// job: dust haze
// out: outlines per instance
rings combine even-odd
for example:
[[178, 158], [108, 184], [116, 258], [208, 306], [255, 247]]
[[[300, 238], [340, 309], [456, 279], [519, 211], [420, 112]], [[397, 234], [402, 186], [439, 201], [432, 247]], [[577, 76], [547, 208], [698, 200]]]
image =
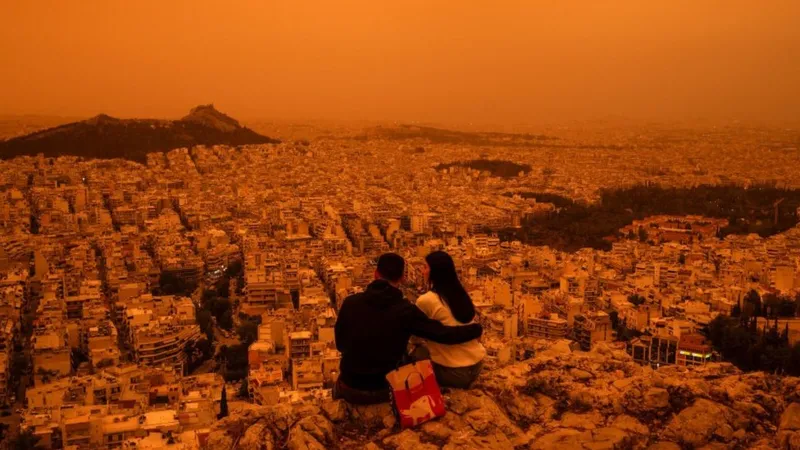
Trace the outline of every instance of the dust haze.
[[800, 111], [800, 2], [792, 1], [563, 2], [549, 1], [466, 2], [276, 2], [260, 1], [214, 2], [107, 1], [21, 2], [4, 1], [0, 23], [0, 114], [39, 114], [87, 117], [101, 112], [122, 117], [179, 117], [192, 105], [211, 101], [238, 118], [354, 119], [486, 123], [535, 123], [545, 121], [618, 117], [652, 120], [730, 119], [784, 122], [795, 119]]

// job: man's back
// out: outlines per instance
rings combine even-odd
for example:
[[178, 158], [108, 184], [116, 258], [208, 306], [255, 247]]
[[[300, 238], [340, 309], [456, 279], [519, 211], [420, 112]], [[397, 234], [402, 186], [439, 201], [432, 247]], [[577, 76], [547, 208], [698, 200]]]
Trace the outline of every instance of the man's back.
[[385, 375], [397, 367], [401, 362], [406, 352], [409, 338], [412, 334], [443, 343], [460, 343], [479, 337], [481, 333], [480, 325], [472, 325], [460, 327], [446, 327], [438, 322], [429, 319], [414, 305], [404, 299], [401, 291], [384, 280], [376, 280], [368, 286], [364, 292], [350, 296], [344, 301], [336, 323], [336, 344], [342, 355], [340, 370], [340, 378], [347, 385], [353, 388], [367, 390], [378, 390], [386, 387]]

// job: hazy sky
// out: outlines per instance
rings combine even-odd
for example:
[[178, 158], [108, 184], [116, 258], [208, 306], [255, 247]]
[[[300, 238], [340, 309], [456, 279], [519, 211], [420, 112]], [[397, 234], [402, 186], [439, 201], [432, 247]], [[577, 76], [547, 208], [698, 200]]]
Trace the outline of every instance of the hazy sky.
[[29, 113], [89, 116], [102, 112], [118, 116], [177, 117], [196, 104], [211, 102], [237, 118], [322, 118], [535, 123], [542, 120], [603, 117], [609, 115], [648, 119], [723, 118], [793, 120], [800, 118], [800, 0], [667, 0], [387, 1], [366, 0], [136, 1], [83, 0], [35, 1], [0, 0], [0, 113]]

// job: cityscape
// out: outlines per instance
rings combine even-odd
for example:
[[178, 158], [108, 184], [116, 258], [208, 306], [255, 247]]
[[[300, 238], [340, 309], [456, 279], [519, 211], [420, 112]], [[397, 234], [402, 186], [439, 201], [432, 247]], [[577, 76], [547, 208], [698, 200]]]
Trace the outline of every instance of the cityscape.
[[[796, 5], [712, 11], [711, 6], [642, 7], [626, 0], [616, 8], [566, 9], [538, 4], [482, 8], [411, 5], [404, 12], [367, 5], [320, 6], [314, 13], [252, 2], [234, 7], [169, 5], [113, 6], [119, 31], [106, 30], [106, 13], [90, 6], [14, 6], [7, 32], [0, 58], [21, 69], [0, 76], [0, 165], [0, 449], [88, 450], [353, 449], [800, 450], [800, 158], [796, 87], [787, 82], [798, 67], [775, 55], [799, 56]], [[522, 56], [547, 36], [554, 39], [552, 52], [537, 53], [542, 68], [532, 69]], [[563, 75], [574, 61], [587, 61], [592, 80]], [[433, 396], [421, 407], [412, 388], [435, 391], [445, 412], [435, 412]], [[80, 25], [61, 38], [59, 12]], [[397, 373], [426, 366], [419, 385]], [[672, 76], [663, 75], [658, 54], [677, 65]], [[639, 16], [654, 21], [650, 31], [638, 23]], [[598, 34], [586, 38], [582, 19]], [[708, 55], [729, 58], [731, 69]], [[770, 66], [769, 75], [745, 69]], [[680, 22], [683, 35], [667, 34]], [[28, 75], [45, 87], [28, 87]], [[388, 357], [400, 346], [402, 358]]]
[[[720, 217], [655, 215], [636, 220], [606, 238], [608, 249], [583, 248], [573, 252], [498, 238], [505, 232], [561, 213], [548, 196], [562, 196], [581, 203], [595, 203], [601, 190], [652, 181], [651, 169], [631, 170], [645, 159], [651, 167], [669, 167], [664, 186], [694, 187], [725, 182], [756, 185], [766, 177], [745, 158], [728, 157], [729, 165], [712, 164], [723, 144], [768, 132], [730, 129], [709, 143], [699, 132], [693, 143], [709, 149], [678, 162], [682, 145], [662, 144], [656, 153], [631, 152], [632, 141], [618, 137], [595, 143], [553, 135], [548, 142], [571, 142], [564, 147], [596, 146], [599, 150], [555, 158], [550, 148], [481, 144], [481, 160], [495, 162], [483, 171], [464, 161], [477, 151], [468, 144], [435, 143], [426, 130], [394, 136], [382, 129], [372, 136], [359, 134], [264, 145], [192, 147], [148, 154], [145, 164], [119, 159], [23, 156], [3, 161], [2, 256], [4, 400], [15, 419], [47, 448], [115, 448], [128, 442], [175, 441], [188, 448], [206, 445], [221, 411], [247, 410], [256, 406], [328, 404], [340, 368], [333, 327], [343, 299], [370, 284], [379, 254], [395, 251], [408, 261], [403, 289], [409, 300], [422, 294], [424, 255], [440, 249], [451, 255], [480, 315], [489, 371], [511, 366], [550, 351], [588, 352], [598, 348], [625, 353], [638, 365], [696, 367], [732, 360], [745, 369], [799, 375], [800, 227], [768, 235], [722, 233], [731, 223]], [[762, 168], [787, 199], [800, 183], [800, 173]], [[782, 165], [800, 167], [797, 150], [782, 145], [779, 133], [770, 151]], [[732, 349], [727, 336], [752, 331], [776, 338]], [[800, 213], [797, 203], [784, 202], [767, 207], [767, 217]], [[601, 181], [585, 173], [593, 166], [580, 160], [608, 160]], [[499, 169], [509, 164], [526, 168], [510, 176]]]

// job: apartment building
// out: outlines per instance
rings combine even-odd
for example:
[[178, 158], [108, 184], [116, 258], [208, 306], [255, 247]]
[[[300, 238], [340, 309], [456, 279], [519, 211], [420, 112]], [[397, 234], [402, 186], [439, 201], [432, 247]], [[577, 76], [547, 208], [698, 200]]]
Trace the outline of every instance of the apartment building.
[[589, 351], [596, 343], [610, 341], [613, 339], [613, 332], [609, 315], [605, 312], [599, 311], [598, 312], [582, 313], [575, 316], [573, 327], [573, 331], [575, 339], [579, 344], [582, 350]]
[[531, 337], [553, 340], [566, 338], [570, 331], [567, 320], [559, 317], [558, 314], [552, 313], [548, 318], [534, 317], [529, 317], [526, 324], [526, 336]]
[[138, 363], [154, 367], [166, 366], [175, 370], [179, 373], [183, 373], [186, 365], [186, 354], [184, 349], [189, 342], [197, 342], [201, 336], [199, 325], [176, 325], [168, 322], [164, 323], [155, 322], [141, 327], [133, 331], [131, 344], [134, 360]]
[[711, 345], [704, 336], [697, 334], [682, 334], [679, 339], [677, 359], [675, 364], [686, 366], [693, 366], [704, 365], [715, 360], [716, 357]]

